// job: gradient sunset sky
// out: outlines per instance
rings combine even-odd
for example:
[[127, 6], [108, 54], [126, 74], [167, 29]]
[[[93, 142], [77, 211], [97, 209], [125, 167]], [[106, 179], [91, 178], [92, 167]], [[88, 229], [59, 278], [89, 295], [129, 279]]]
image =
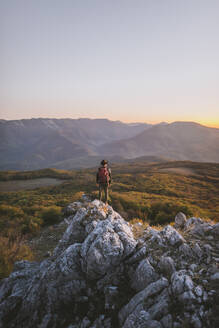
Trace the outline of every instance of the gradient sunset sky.
[[195, 121], [210, 126], [219, 127], [219, 0], [213, 0], [8, 0], [0, 0], [0, 42], [1, 46], [0, 65], [0, 119], [16, 119], [38, 117], [65, 118], [87, 117], [92, 118], [106, 118], [128, 122], [146, 122], [151, 123], [180, 121]]

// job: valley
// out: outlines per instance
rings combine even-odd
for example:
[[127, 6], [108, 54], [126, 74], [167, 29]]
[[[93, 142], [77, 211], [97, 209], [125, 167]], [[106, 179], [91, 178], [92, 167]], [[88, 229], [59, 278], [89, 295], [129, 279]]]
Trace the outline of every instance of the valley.
[[37, 178], [39, 179], [23, 180], [1, 181], [0, 182], [0, 192], [7, 192], [23, 190], [31, 190], [47, 186], [51, 186], [60, 184], [64, 181], [58, 179], [52, 178]]
[[112, 163], [120, 163], [132, 160], [136, 162], [142, 157], [161, 158], [165, 160], [177, 160], [203, 162], [219, 162], [219, 129], [207, 127], [194, 122], [180, 122], [153, 124], [141, 123], [131, 124], [105, 119], [39, 119], [30, 119], [9, 121], [5, 120], [0, 120], [0, 148], [1, 154], [0, 169], [5, 171], [10, 170], [22, 171], [43, 169], [47, 167], [67, 170], [87, 168], [91, 168], [105, 156]]

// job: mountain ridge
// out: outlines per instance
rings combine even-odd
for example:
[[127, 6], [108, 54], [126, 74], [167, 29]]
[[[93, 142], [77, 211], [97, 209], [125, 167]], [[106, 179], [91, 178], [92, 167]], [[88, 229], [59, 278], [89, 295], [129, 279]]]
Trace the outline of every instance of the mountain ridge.
[[[167, 125], [156, 125], [127, 140], [121, 140], [117, 142], [113, 142], [109, 144], [105, 144], [102, 148], [104, 155], [108, 153], [115, 155], [119, 153], [121, 155], [129, 154], [131, 158], [138, 157], [146, 155], [144, 154], [165, 157], [175, 160], [209, 161], [215, 162], [219, 162], [219, 129], [206, 127], [197, 123], [191, 122], [175, 122]], [[204, 154], [207, 158], [202, 158]]]
[[[150, 126], [146, 124], [142, 124], [133, 127], [121, 122], [115, 122], [105, 119], [80, 119], [76, 120], [72, 119], [29, 119], [24, 120], [17, 120], [0, 122], [0, 149], [2, 154], [0, 168], [3, 169], [16, 169], [17, 166], [20, 169], [34, 169], [46, 167], [53, 165], [58, 161], [66, 159], [59, 156], [66, 152], [64, 144], [68, 144], [67, 150], [69, 154], [68, 158], [74, 157], [96, 155], [96, 146], [109, 140], [114, 140], [119, 139], [123, 136], [133, 135]], [[46, 154], [47, 157], [54, 157], [54, 153], [57, 152], [57, 157], [50, 161], [46, 158], [43, 149], [41, 150], [45, 145], [44, 139], [52, 138], [51, 146], [48, 143]], [[56, 149], [55, 141], [64, 143], [59, 149]], [[80, 154], [74, 151], [75, 145]], [[32, 152], [36, 157], [31, 158]], [[71, 148], [69, 143], [72, 143], [72, 150]], [[53, 138], [50, 137], [53, 133]]]
[[90, 167], [90, 161], [92, 158], [108, 157], [115, 163], [118, 158], [129, 159], [145, 156], [152, 156], [172, 159], [173, 160], [187, 160], [209, 162], [219, 162], [219, 129], [206, 127], [194, 122], [185, 122], [161, 123], [156, 125], [152, 125], [144, 123], [123, 123], [119, 121], [112, 121], [105, 119], [90, 119], [86, 118], [76, 119], [40, 119], [34, 119], [14, 120], [8, 121], [4, 120], [0, 120], [0, 150], [2, 155], [0, 165], [1, 170], [15, 169], [20, 170], [28, 170], [49, 167], [68, 169], [81, 167]]

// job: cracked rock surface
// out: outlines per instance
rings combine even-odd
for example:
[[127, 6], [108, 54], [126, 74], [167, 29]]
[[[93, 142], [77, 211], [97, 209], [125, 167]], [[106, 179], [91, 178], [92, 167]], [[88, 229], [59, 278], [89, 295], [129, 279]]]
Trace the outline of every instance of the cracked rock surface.
[[65, 222], [69, 225], [50, 257], [40, 262], [19, 261], [15, 263], [14, 270], [9, 277], [0, 281], [0, 327], [9, 328], [27, 328], [31, 327], [44, 328], [120, 328], [171, 328], [184, 327], [198, 328], [219, 327], [218, 306], [219, 278], [218, 264], [219, 252], [219, 233], [218, 224], [205, 223], [201, 218], [188, 218], [182, 213], [178, 213], [175, 222], [175, 228], [169, 225], [165, 226], [161, 231], [149, 227], [142, 232], [141, 238], [135, 239], [132, 231], [133, 227], [120, 216], [112, 207], [97, 200], [91, 201], [85, 196], [83, 200], [68, 205], [65, 211], [66, 215]]

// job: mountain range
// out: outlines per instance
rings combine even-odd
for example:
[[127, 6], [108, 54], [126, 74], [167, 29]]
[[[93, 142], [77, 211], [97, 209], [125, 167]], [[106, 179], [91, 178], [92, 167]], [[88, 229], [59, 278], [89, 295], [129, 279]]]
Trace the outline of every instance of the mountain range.
[[154, 125], [145, 123], [125, 123], [118, 121], [111, 121], [107, 119], [91, 119], [87, 118], [79, 119], [49, 119], [40, 118], [36, 119], [10, 120], [12, 121], [0, 120], [0, 150], [1, 154], [0, 167], [1, 170], [29, 170], [50, 167], [65, 169], [88, 167], [96, 166], [104, 156], [112, 162], [121, 162], [140, 157], [148, 158], [149, 162], [152, 158], [165, 158], [175, 160], [187, 160], [205, 162], [219, 162], [219, 129], [207, 127], [193, 122], [186, 122], [162, 123]]

